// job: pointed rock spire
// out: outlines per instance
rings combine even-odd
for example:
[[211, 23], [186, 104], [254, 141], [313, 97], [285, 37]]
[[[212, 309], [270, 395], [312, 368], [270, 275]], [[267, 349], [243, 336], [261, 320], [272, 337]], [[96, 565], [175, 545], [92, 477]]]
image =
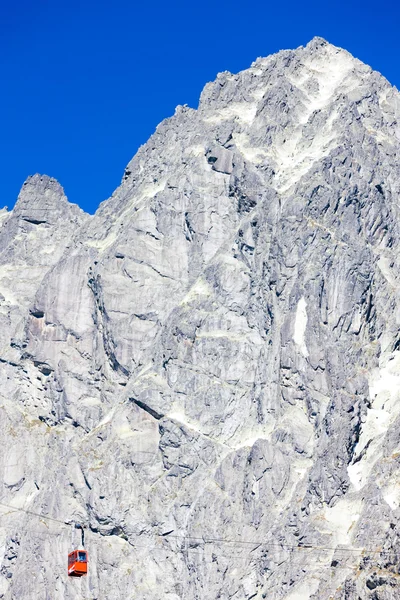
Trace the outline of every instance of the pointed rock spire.
[[77, 205], [69, 203], [63, 188], [57, 180], [46, 175], [36, 174], [27, 178], [22, 187], [16, 204], [13, 212], [15, 216], [33, 224], [48, 223], [53, 223], [61, 217], [84, 213]]

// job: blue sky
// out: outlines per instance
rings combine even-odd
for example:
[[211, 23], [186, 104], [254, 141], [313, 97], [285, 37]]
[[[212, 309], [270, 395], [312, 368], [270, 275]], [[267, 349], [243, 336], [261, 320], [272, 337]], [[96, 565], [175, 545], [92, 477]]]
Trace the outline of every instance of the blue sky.
[[316, 34], [344, 48], [383, 74], [393, 84], [400, 88], [400, 37], [398, 33], [400, 6], [395, 0], [375, 2], [353, 0], [321, 1], [218, 0], [197, 2], [184, 1], [80, 0], [16, 0], [2, 3], [0, 17], [0, 206], [13, 206], [21, 186], [28, 175], [40, 172], [56, 177], [63, 186], [69, 199], [92, 213], [100, 202], [110, 196], [120, 182], [124, 168], [141, 144], [145, 142], [162, 119], [173, 114], [176, 105], [186, 103], [196, 108], [202, 87], [224, 69], [234, 72], [247, 68], [256, 57], [305, 44]]

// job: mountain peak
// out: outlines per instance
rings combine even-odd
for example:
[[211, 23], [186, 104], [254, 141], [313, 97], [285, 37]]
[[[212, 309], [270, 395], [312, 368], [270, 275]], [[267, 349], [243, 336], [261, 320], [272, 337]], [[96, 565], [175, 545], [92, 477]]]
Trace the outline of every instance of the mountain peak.
[[53, 200], [57, 195], [61, 198], [65, 196], [64, 190], [60, 183], [56, 179], [44, 174], [37, 173], [27, 177], [21, 188], [18, 200], [31, 200], [40, 198], [41, 202], [43, 202], [43, 197], [49, 198], [53, 195]]
[[83, 213], [83, 211], [76, 205], [69, 202], [61, 185], [56, 179], [49, 176], [38, 173], [28, 177], [22, 186], [13, 212], [15, 216], [20, 216], [25, 220], [34, 223], [50, 222], [54, 221], [54, 216], [58, 217], [71, 211]]
[[327, 46], [334, 46], [327, 41], [327, 40], [320, 36], [314, 36], [306, 46], [306, 48], [313, 49], [315, 49]]
[[[277, 53], [236, 74], [225, 72], [205, 88], [199, 110], [180, 108], [161, 124], [131, 162], [123, 183], [109, 202], [81, 227], [71, 217], [71, 208], [58, 181], [38, 174], [26, 180], [13, 216], [5, 218], [0, 237], [0, 403], [2, 410], [0, 473], [2, 501], [28, 512], [4, 512], [3, 561], [0, 571], [0, 596], [16, 598], [42, 597], [48, 589], [53, 598], [77, 598], [79, 590], [63, 574], [67, 549], [64, 522], [80, 522], [86, 529], [89, 548], [92, 598], [129, 598], [136, 589], [142, 600], [193, 600], [197, 598], [344, 598], [376, 598], [398, 600], [396, 588], [400, 497], [398, 474], [400, 403], [400, 213], [398, 208], [400, 160], [400, 104], [398, 93], [368, 67], [319, 37], [306, 46]], [[33, 578], [25, 557], [32, 556], [41, 578]], [[37, 530], [49, 516], [52, 536]], [[238, 545], [234, 555], [221, 545], [221, 539]], [[30, 521], [42, 514], [42, 522], [30, 529]], [[183, 548], [177, 540], [199, 540]], [[55, 215], [56, 227], [46, 224]]]

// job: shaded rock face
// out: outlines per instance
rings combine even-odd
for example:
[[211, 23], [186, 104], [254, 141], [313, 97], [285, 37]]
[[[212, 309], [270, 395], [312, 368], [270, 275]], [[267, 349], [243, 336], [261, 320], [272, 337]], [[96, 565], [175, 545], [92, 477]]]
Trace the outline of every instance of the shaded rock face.
[[[400, 330], [399, 289], [400, 95], [382, 76], [341, 50], [316, 37], [309, 45], [258, 60], [238, 75], [223, 73], [204, 88], [198, 110], [178, 106], [175, 115], [163, 122], [126, 168], [121, 185], [92, 218], [67, 201], [57, 181], [36, 175], [26, 182], [13, 212], [0, 211], [0, 430], [1, 442], [0, 599], [189, 599], [384, 600], [398, 598], [400, 477]], [[74, 522], [84, 524], [90, 563], [87, 578], [67, 580], [66, 554], [81, 541]], [[52, 516], [50, 521], [20, 510]]]

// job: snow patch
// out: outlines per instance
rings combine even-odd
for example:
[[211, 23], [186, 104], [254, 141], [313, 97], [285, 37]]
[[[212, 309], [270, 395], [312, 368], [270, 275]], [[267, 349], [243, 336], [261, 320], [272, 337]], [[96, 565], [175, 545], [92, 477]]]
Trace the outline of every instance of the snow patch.
[[188, 304], [198, 299], [199, 296], [211, 296], [212, 292], [207, 282], [203, 279], [199, 278], [194, 284], [186, 295], [181, 302], [181, 304]]
[[391, 354], [387, 362], [372, 372], [369, 383], [371, 406], [367, 411], [366, 420], [362, 427], [361, 435], [353, 453], [356, 458], [362, 454], [361, 458], [347, 468], [350, 481], [357, 490], [361, 489], [366, 483], [375, 464], [382, 457], [381, 443], [389, 428], [400, 415], [400, 351]]
[[339, 86], [344, 91], [349, 91], [360, 82], [355, 76], [348, 78], [355, 65], [354, 59], [348, 52], [332, 47], [328, 47], [327, 52], [328, 56], [317, 54], [304, 62], [305, 67], [308, 68], [310, 74], [318, 84], [318, 90], [316, 94], [312, 95], [303, 88], [302, 91], [308, 95], [310, 102], [308, 109], [310, 114], [316, 110], [320, 110], [330, 102], [335, 99]]
[[85, 397], [81, 400], [80, 401], [81, 404], [85, 406], [97, 406], [102, 404], [102, 402], [99, 398], [93, 397], [88, 397]]
[[103, 427], [111, 422], [114, 416], [116, 411], [116, 407], [114, 407], [105, 415], [103, 419], [99, 422], [94, 431], [99, 429], [99, 428]]
[[261, 426], [257, 428], [247, 429], [245, 431], [241, 430], [240, 435], [240, 440], [236, 443], [230, 443], [229, 446], [231, 449], [237, 451], [243, 448], [252, 448], [257, 441], [261, 439], [265, 440], [269, 440], [272, 432], [275, 426], [275, 419], [272, 418], [269, 424]]
[[24, 461], [25, 454], [23, 449], [19, 446], [16, 445], [9, 448], [6, 453], [4, 464], [4, 473], [3, 477], [5, 485], [11, 487], [19, 483], [23, 479], [24, 475], [25, 459]]
[[117, 238], [117, 233], [114, 229], [109, 235], [102, 239], [97, 239], [87, 240], [85, 243], [86, 246], [95, 248], [101, 252], [104, 252], [108, 248], [115, 242]]
[[[323, 54], [316, 54], [306, 59], [297, 72], [286, 75], [290, 83], [298, 89], [304, 99], [302, 105], [300, 121], [287, 139], [279, 141], [277, 138], [268, 149], [252, 146], [247, 135], [243, 133], [235, 134], [235, 144], [246, 160], [258, 165], [267, 157], [274, 161], [275, 177], [275, 189], [282, 194], [291, 188], [309, 171], [313, 164], [328, 155], [337, 143], [337, 133], [333, 125], [338, 117], [338, 111], [335, 104], [339, 94], [349, 92], [360, 84], [359, 79], [353, 72], [356, 63], [349, 53], [328, 45]], [[253, 91], [253, 102], [233, 103], [226, 107], [215, 111], [213, 115], [205, 119], [208, 123], [217, 124], [222, 121], [237, 118], [246, 125], [251, 125], [256, 115], [258, 106], [268, 87], [265, 83]], [[316, 111], [328, 110], [328, 116], [324, 125], [315, 133], [314, 129], [308, 132], [308, 124]]]
[[253, 93], [252, 96], [257, 102], [261, 100], [264, 96], [266, 92], [266, 88], [264, 87], [256, 89]]
[[331, 126], [337, 117], [337, 110], [333, 109], [323, 128], [313, 137], [310, 146], [304, 146], [303, 139], [304, 128], [314, 113], [326, 109], [334, 103], [339, 93], [346, 93], [359, 84], [359, 80], [351, 74], [354, 67], [354, 60], [347, 52], [331, 47], [327, 47], [327, 55], [316, 55], [304, 62], [303, 67], [298, 76], [288, 76], [289, 81], [301, 91], [305, 99], [302, 117], [298, 126], [287, 141], [283, 144], [274, 146], [277, 173], [276, 187], [279, 192], [283, 192], [289, 189], [307, 173], [313, 163], [328, 155], [335, 144], [336, 135]]
[[303, 131], [304, 125], [299, 125], [287, 141], [283, 144], [275, 143], [272, 148], [273, 154], [273, 158], [276, 163], [277, 175], [275, 181], [276, 189], [281, 193], [287, 191], [309, 171], [313, 164], [328, 155], [335, 145], [336, 138], [336, 134], [333, 130], [332, 125], [337, 117], [337, 111], [333, 111], [327, 120], [324, 126], [318, 133], [313, 136], [310, 144], [305, 146], [303, 140]]
[[356, 523], [359, 519], [362, 511], [362, 501], [358, 499], [343, 498], [333, 507], [326, 507], [315, 517], [318, 524], [318, 529], [323, 533], [327, 533], [332, 534], [334, 545], [347, 545], [351, 544], [352, 538], [352, 532]]
[[241, 153], [245, 159], [251, 162], [256, 165], [260, 164], [269, 154], [265, 150], [260, 147], [251, 147], [249, 140], [249, 136], [244, 133], [234, 133], [233, 140], [237, 148]]
[[135, 200], [140, 201], [140, 200], [152, 198], [165, 189], [166, 184], [166, 180], [161, 180], [156, 183], [152, 183], [147, 185], [143, 185], [139, 190], [140, 192]]
[[216, 124], [222, 121], [233, 119], [237, 118], [247, 124], [251, 124], [256, 116], [257, 108], [257, 103], [241, 102], [232, 103], [228, 106], [215, 112], [213, 116], [205, 118], [205, 122], [212, 124]]
[[170, 419], [178, 422], [184, 426], [202, 435], [203, 435], [202, 431], [198, 427], [188, 420], [186, 415], [183, 410], [183, 409], [176, 408], [172, 409], [174, 410], [165, 415], [166, 417]]
[[302, 453], [302, 455], [310, 457], [313, 455], [314, 445], [314, 427], [310, 422], [304, 410], [299, 406], [291, 406], [280, 419], [280, 427], [284, 428], [291, 433], [297, 452]]
[[393, 511], [394, 510], [398, 509], [400, 505], [400, 482], [396, 480], [389, 481], [389, 485], [382, 489], [382, 494], [384, 499]]
[[303, 296], [299, 301], [297, 306], [294, 329], [293, 339], [295, 343], [304, 357], [308, 357], [308, 352], [305, 341], [305, 335], [307, 323], [307, 319], [308, 319], [306, 310], [307, 304]]
[[104, 253], [116, 240], [120, 232], [120, 226], [126, 223], [129, 215], [131, 215], [133, 207], [135, 209], [136, 215], [143, 207], [138, 208], [139, 204], [145, 205], [149, 199], [153, 198], [160, 192], [164, 190], [166, 185], [166, 180], [162, 180], [154, 184], [142, 185], [128, 203], [125, 209], [121, 213], [113, 224], [112, 229], [110, 229], [108, 234], [105, 238], [89, 240], [85, 242], [85, 246], [93, 247]]
[[126, 424], [119, 427], [115, 427], [115, 432], [119, 439], [125, 439], [137, 436], [137, 433], [133, 431], [132, 430], [129, 426], [130, 425]]

